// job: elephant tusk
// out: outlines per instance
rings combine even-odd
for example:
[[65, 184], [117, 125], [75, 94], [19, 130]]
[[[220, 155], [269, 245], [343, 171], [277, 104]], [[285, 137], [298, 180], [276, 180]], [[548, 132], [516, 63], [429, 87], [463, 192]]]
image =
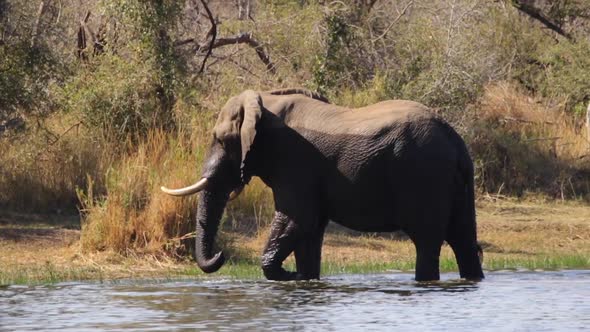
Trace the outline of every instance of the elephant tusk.
[[235, 199], [236, 198], [240, 195], [244, 188], [244, 186], [241, 186], [237, 188], [230, 193], [229, 198], [228, 200], [230, 201]]
[[178, 189], [169, 189], [163, 186], [161, 188], [162, 191], [170, 195], [175, 196], [181, 196], [190, 195], [198, 192], [201, 191], [207, 187], [208, 179], [204, 177], [196, 183], [190, 186]]

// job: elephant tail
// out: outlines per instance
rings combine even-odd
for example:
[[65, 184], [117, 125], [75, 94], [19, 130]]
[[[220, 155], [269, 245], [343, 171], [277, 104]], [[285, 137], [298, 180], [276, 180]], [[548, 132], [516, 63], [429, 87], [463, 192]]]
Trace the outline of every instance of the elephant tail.
[[457, 139], [460, 143], [458, 166], [458, 170], [456, 174], [456, 184], [453, 210], [446, 237], [447, 242], [452, 248], [455, 254], [457, 261], [461, 278], [465, 278], [471, 280], [481, 280], [485, 277], [482, 270], [483, 252], [481, 247], [477, 241], [477, 230], [475, 208], [474, 167], [466, 146], [462, 139], [456, 134]]
[[475, 207], [474, 165], [464, 140], [449, 126], [450, 134], [450, 139], [456, 148], [457, 156], [457, 168], [455, 174], [455, 181], [454, 196], [451, 217], [448, 224], [446, 239], [447, 243], [451, 246], [456, 257], [461, 278], [465, 278], [471, 280], [482, 280], [484, 276], [482, 268], [483, 254], [481, 247], [477, 241], [477, 231]]

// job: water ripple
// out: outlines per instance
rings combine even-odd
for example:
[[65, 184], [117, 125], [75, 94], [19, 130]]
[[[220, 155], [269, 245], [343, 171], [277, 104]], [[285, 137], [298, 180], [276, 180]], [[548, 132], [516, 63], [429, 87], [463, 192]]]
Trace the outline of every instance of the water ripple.
[[454, 274], [443, 275], [444, 282], [416, 283], [409, 274], [399, 273], [368, 275], [350, 275], [329, 277], [321, 281], [301, 282], [271, 282], [256, 280], [185, 280], [161, 282], [130, 281], [113, 283], [66, 283], [48, 286], [12, 286], [0, 288], [0, 330], [34, 331], [40, 330], [82, 331], [101, 330], [160, 331], [189, 329], [218, 331], [237, 330], [273, 331], [278, 330], [311, 331], [322, 330], [371, 331], [408, 330], [446, 331], [512, 331], [583, 330], [590, 324], [590, 271], [526, 272], [502, 271], [487, 274], [485, 282], [474, 283], [457, 280]]

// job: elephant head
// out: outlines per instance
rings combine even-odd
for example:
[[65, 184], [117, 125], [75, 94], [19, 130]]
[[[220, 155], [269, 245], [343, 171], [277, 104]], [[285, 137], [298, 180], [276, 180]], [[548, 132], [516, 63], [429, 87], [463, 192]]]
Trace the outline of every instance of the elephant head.
[[213, 138], [208, 155], [203, 166], [202, 177], [198, 182], [185, 188], [175, 189], [160, 188], [166, 193], [176, 196], [183, 196], [201, 192], [198, 202], [198, 209], [196, 225], [197, 232], [195, 258], [198, 265], [204, 272], [209, 273], [217, 271], [223, 264], [225, 260], [223, 253], [219, 252], [213, 255], [213, 245], [223, 211], [228, 200], [237, 197], [250, 178], [245, 169], [245, 164], [256, 135], [256, 128], [262, 114], [262, 99], [258, 93], [248, 90], [237, 96], [230, 99], [222, 109], [213, 131]]

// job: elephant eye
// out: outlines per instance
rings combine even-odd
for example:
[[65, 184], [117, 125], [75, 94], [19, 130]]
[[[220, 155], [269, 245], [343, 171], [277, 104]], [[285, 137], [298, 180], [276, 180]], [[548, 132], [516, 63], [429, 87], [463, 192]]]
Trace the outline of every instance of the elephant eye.
[[223, 147], [224, 147], [224, 144], [222, 140], [220, 139], [215, 135], [214, 138], [215, 142], [219, 144]]

